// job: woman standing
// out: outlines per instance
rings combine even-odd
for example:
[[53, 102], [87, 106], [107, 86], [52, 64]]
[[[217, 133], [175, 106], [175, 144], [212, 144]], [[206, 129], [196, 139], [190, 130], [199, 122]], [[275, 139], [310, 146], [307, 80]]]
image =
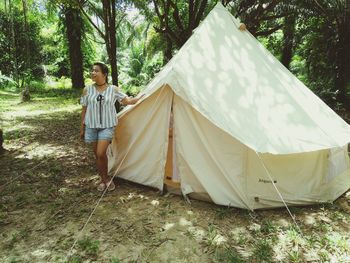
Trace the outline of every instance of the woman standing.
[[93, 150], [96, 158], [96, 164], [101, 180], [97, 188], [98, 191], [104, 191], [106, 188], [110, 191], [115, 189], [115, 186], [112, 180], [108, 176], [108, 161], [106, 153], [107, 148], [113, 137], [114, 129], [118, 122], [115, 106], [116, 99], [123, 105], [128, 105], [137, 103], [140, 98], [131, 98], [119, 91], [118, 87], [110, 84], [108, 84], [108, 68], [105, 64], [97, 62], [93, 64], [91, 75], [94, 84], [84, 88], [82, 97], [81, 98], [82, 112], [80, 136], [87, 143], [92, 143]]

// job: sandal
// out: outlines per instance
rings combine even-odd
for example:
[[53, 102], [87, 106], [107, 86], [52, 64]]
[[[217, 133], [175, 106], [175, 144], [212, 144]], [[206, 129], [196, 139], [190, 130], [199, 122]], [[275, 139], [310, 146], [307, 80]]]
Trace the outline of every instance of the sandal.
[[106, 184], [102, 182], [103, 183], [101, 183], [97, 186], [97, 190], [100, 192], [103, 192], [105, 190], [106, 186]]
[[115, 188], [116, 187], [113, 181], [114, 180], [110, 180], [106, 185], [107, 189], [107, 191], [113, 191]]

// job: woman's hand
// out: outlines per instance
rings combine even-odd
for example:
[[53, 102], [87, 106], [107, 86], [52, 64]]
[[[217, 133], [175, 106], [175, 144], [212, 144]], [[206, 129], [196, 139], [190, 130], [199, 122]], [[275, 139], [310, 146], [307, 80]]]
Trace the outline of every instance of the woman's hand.
[[136, 100], [135, 104], [142, 98], [146, 95], [145, 94], [141, 94], [141, 96], [133, 98]]

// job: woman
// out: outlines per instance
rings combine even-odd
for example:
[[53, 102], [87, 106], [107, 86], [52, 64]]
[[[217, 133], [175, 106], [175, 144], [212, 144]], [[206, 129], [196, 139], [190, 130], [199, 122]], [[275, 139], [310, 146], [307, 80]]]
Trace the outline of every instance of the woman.
[[112, 180], [108, 176], [108, 161], [106, 153], [107, 148], [113, 138], [114, 128], [118, 123], [115, 106], [116, 99], [123, 105], [128, 105], [137, 103], [142, 96], [138, 98], [131, 98], [119, 91], [118, 87], [110, 84], [108, 84], [108, 68], [105, 64], [97, 62], [93, 64], [91, 75], [94, 84], [84, 88], [82, 98], [81, 96], [82, 112], [80, 136], [87, 143], [92, 143], [93, 150], [96, 158], [96, 163], [101, 180], [97, 188], [98, 191], [104, 191], [106, 188], [110, 191], [115, 189], [115, 186]]

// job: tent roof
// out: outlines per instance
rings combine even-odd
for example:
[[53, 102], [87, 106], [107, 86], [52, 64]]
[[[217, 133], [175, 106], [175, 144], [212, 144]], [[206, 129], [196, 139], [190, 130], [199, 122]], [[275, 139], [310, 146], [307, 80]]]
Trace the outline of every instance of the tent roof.
[[252, 149], [258, 152], [266, 152], [276, 154], [285, 154], [312, 151], [342, 146], [350, 142], [350, 126], [314, 94], [257, 41], [247, 30], [242, 32], [238, 29], [239, 21], [230, 14], [219, 2], [201, 24], [190, 38], [167, 65], [162, 69], [146, 88], [144, 93], [151, 94], [166, 84], [170, 85], [174, 92], [214, 124]]

